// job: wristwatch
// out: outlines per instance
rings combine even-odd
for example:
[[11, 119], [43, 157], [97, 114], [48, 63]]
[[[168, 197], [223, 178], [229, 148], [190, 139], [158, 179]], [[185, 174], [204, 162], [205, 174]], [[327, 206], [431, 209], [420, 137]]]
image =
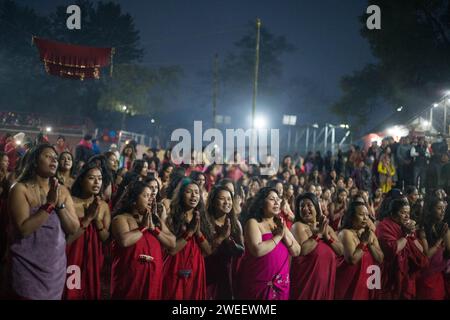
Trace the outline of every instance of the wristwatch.
[[55, 207], [56, 211], [59, 212], [61, 210], [66, 208], [65, 203], [61, 203], [60, 205]]

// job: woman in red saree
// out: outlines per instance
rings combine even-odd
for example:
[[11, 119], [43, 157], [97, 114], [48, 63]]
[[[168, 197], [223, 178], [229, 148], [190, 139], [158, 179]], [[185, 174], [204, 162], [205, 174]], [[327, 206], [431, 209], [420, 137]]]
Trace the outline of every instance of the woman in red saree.
[[335, 280], [337, 257], [343, 255], [343, 247], [341, 242], [334, 231], [328, 224], [328, 220], [325, 216], [321, 214], [319, 202], [315, 194], [311, 193], [307, 193], [299, 196], [296, 200], [296, 221], [292, 227], [292, 233], [301, 246], [301, 251], [300, 256], [293, 258], [291, 268], [291, 285], [290, 298], [296, 300], [332, 300], [334, 296]]
[[422, 228], [419, 234], [419, 240], [424, 249], [424, 252], [429, 259], [429, 265], [422, 269], [417, 279], [417, 299], [432, 300], [442, 300], [446, 298], [445, 275], [447, 260], [450, 253], [450, 232], [447, 223], [443, 222], [446, 209], [446, 203], [438, 198], [433, 197], [427, 200], [425, 204], [425, 214]]
[[178, 300], [202, 300], [206, 299], [206, 282], [205, 263], [203, 255], [207, 256], [212, 253], [212, 249], [211, 245], [213, 237], [212, 225], [209, 218], [205, 213], [203, 202], [198, 184], [188, 178], [184, 178], [179, 184], [172, 199], [170, 211], [167, 219], [167, 223], [172, 233], [176, 235], [176, 247], [168, 250], [169, 255], [165, 258], [164, 265], [164, 276], [163, 299]]
[[276, 189], [268, 187], [263, 187], [257, 194], [249, 208], [247, 220], [244, 233], [246, 252], [240, 264], [238, 273], [239, 277], [236, 293], [237, 299], [260, 300], [288, 300], [289, 296], [290, 281], [289, 276], [289, 257], [299, 255], [301, 248], [291, 233], [287, 228], [283, 220], [279, 217], [281, 200]]
[[343, 244], [344, 255], [338, 259], [338, 264], [336, 272], [335, 293], [335, 299], [342, 300], [342, 299], [351, 300], [368, 300], [371, 296], [367, 281], [371, 273], [369, 267], [382, 263], [384, 256], [374, 232], [370, 229], [369, 224], [370, 219], [367, 207], [365, 203], [361, 201], [355, 201], [350, 204], [349, 209], [344, 216], [342, 231], [338, 234]]
[[386, 217], [377, 225], [376, 234], [384, 254], [384, 260], [382, 266], [381, 291], [378, 297], [382, 299], [414, 299], [416, 296], [416, 278], [420, 271], [428, 265], [428, 259], [423, 252], [423, 247], [416, 238], [415, 226], [415, 222], [409, 218], [410, 208], [408, 201], [403, 197], [398, 199], [393, 199], [390, 203], [390, 216]]
[[163, 221], [156, 213], [157, 208], [154, 193], [149, 186], [150, 183], [136, 181], [130, 185], [118, 205], [117, 213], [112, 222], [112, 231], [113, 237], [112, 248], [111, 299], [138, 299], [147, 300], [152, 299], [157, 300], [161, 299], [163, 280], [163, 248], [175, 248], [175, 238]]
[[75, 181], [72, 187], [72, 196], [74, 203], [75, 211], [80, 221], [80, 227], [76, 233], [67, 238], [67, 246], [66, 250], [67, 258], [68, 273], [63, 298], [67, 300], [97, 300], [101, 298], [101, 272], [104, 260], [102, 242], [108, 241], [109, 235], [109, 230], [111, 218], [108, 204], [99, 197], [102, 190], [102, 172], [95, 162], [89, 162], [83, 166], [82, 170]]

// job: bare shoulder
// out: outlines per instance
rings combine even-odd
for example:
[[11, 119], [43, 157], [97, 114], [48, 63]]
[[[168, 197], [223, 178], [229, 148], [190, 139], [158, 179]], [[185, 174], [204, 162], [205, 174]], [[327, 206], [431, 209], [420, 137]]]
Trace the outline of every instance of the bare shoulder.
[[11, 187], [10, 192], [19, 193], [26, 193], [28, 190], [27, 186], [23, 183], [19, 182], [15, 182]]
[[310, 227], [306, 224], [303, 223], [299, 221], [295, 223], [294, 222], [293, 229], [295, 226], [296, 230], [304, 232], [310, 229]]

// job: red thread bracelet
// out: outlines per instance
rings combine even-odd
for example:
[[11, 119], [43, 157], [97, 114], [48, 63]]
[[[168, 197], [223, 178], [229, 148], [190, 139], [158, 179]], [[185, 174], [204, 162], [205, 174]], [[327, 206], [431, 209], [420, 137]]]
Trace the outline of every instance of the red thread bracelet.
[[360, 242], [357, 247], [357, 248], [362, 250], [365, 251], [367, 250], [367, 244]]
[[50, 215], [54, 211], [55, 207], [54, 205], [50, 203], [46, 203], [46, 204], [41, 205], [39, 209], [45, 211]]
[[203, 234], [199, 237], [197, 237], [197, 238], [199, 242], [199, 243], [203, 243], [206, 239], [204, 235]]
[[148, 231], [148, 227], [142, 227], [142, 228], [138, 230], [142, 233], [144, 233], [147, 229]]
[[327, 244], [332, 245], [332, 243], [336, 242], [335, 241], [333, 237], [330, 237], [327, 241], [326, 239]]
[[316, 233], [315, 235], [313, 234], [310, 238], [316, 241], [318, 241], [319, 237]]
[[155, 237], [160, 236], [158, 235], [162, 232], [161, 231], [157, 226], [156, 228], [151, 231], [151, 232]]
[[185, 232], [182, 236], [182, 237], [187, 243], [190, 239], [191, 241], [192, 236], [189, 236], [187, 232]]

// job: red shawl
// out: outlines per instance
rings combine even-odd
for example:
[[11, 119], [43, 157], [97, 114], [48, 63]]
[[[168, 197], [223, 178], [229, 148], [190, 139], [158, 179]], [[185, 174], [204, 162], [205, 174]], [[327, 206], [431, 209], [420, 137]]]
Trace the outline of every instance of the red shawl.
[[397, 240], [403, 237], [403, 232], [400, 225], [390, 218], [385, 218], [377, 225], [376, 234], [379, 240], [381, 248], [384, 253], [384, 261], [382, 265], [382, 286], [380, 296], [383, 299], [413, 299], [416, 295], [416, 277], [419, 272], [428, 265], [428, 259], [416, 246], [413, 239], [409, 238], [407, 243], [404, 249], [397, 253]]
[[[158, 239], [149, 232], [145, 232], [143, 237], [134, 245], [126, 248], [122, 247], [114, 240], [112, 243], [112, 257], [113, 257], [111, 277], [111, 299], [123, 299], [160, 300], [162, 291], [163, 258], [161, 245]], [[154, 261], [143, 261], [139, 259], [139, 255], [147, 255], [153, 257]]]
[[336, 261], [337, 261], [335, 253], [330, 246], [319, 240], [315, 249], [305, 256], [299, 256], [292, 259], [291, 272], [291, 284], [290, 299], [297, 300], [332, 300], [334, 297], [336, 270]]
[[[78, 266], [81, 271], [81, 284], [80, 289], [68, 289], [67, 282], [64, 290], [63, 299], [68, 300], [99, 300], [101, 297], [101, 272], [103, 264], [103, 253], [102, 244], [97, 231], [93, 224], [90, 224], [81, 236], [73, 242], [67, 246], [66, 250], [67, 258], [67, 267], [74, 265]], [[72, 275], [68, 274], [68, 278]]]
[[195, 238], [191, 238], [183, 249], [173, 256], [167, 256], [164, 262], [163, 271], [164, 276], [163, 299], [174, 300], [204, 300], [206, 297], [206, 285], [205, 264], [199, 244]]

